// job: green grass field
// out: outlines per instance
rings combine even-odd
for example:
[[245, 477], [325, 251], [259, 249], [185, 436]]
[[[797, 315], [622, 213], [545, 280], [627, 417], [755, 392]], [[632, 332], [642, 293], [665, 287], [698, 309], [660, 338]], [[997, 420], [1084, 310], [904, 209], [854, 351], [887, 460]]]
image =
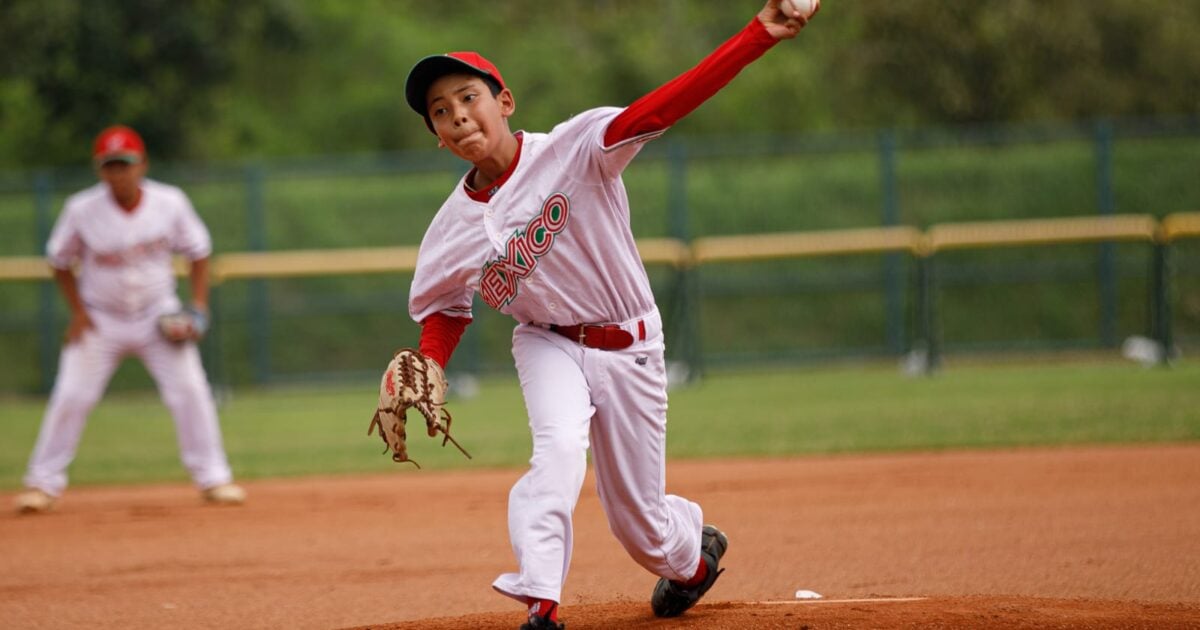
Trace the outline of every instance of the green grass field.
[[[712, 374], [699, 384], [671, 391], [668, 445], [673, 458], [781, 456], [852, 452], [905, 451], [1081, 444], [1194, 441], [1200, 436], [1200, 365], [1181, 363], [1173, 367], [1149, 369], [1118, 362], [1040, 363], [1033, 359], [1017, 365], [952, 365], [933, 378], [906, 378], [893, 366], [855, 366]], [[376, 392], [366, 384], [360, 387], [324, 387], [237, 391], [221, 406], [221, 419], [231, 463], [239, 479], [395, 471], [378, 437], [366, 435]], [[117, 393], [103, 400], [94, 412], [71, 470], [73, 485], [144, 483], [187, 480], [178, 459], [170, 417], [153, 393]], [[410, 453], [428, 470], [522, 466], [529, 455], [529, 440], [520, 392], [514, 378], [483, 381], [477, 397], [452, 400], [456, 436], [475, 458], [468, 462], [453, 448], [413, 430]], [[0, 489], [16, 489], [36, 436], [45, 400], [37, 398], [6, 398], [0, 408]]]

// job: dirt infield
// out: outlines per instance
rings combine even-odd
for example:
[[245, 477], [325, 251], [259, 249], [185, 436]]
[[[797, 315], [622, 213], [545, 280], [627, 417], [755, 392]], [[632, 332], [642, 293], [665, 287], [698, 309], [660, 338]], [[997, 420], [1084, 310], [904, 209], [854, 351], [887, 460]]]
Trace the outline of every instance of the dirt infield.
[[[672, 462], [669, 490], [698, 500], [731, 538], [725, 574], [704, 603], [677, 620], [654, 620], [646, 603], [655, 579], [630, 561], [609, 534], [589, 479], [576, 514], [576, 553], [561, 609], [569, 628], [772, 628], [1041, 627], [1059, 628], [1200, 627], [1200, 447], [1190, 445]], [[518, 606], [489, 589], [493, 577], [514, 567], [506, 537], [505, 500], [518, 470], [444, 472], [397, 467], [394, 473], [372, 477], [266, 480], [247, 483], [251, 501], [242, 508], [206, 507], [185, 485], [73, 489], [54, 513], [29, 517], [0, 513], [0, 626], [7, 628], [516, 628], [523, 616]], [[798, 588], [816, 591], [825, 599], [802, 603], [793, 597]]]

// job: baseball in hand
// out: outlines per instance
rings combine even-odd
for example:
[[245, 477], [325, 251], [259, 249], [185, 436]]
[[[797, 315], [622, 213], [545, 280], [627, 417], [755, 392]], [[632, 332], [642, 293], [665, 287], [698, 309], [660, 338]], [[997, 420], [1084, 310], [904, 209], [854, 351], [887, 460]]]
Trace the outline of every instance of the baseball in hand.
[[780, 9], [788, 18], [795, 17], [798, 12], [800, 17], [806, 19], [810, 18], [817, 9], [819, 5], [819, 0], [781, 0], [780, 5]]

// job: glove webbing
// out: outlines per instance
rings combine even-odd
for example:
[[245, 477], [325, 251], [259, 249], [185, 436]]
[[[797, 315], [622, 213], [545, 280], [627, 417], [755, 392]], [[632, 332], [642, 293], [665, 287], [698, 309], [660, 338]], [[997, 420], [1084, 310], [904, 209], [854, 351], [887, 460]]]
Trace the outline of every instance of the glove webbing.
[[[452, 417], [448, 410], [444, 406], [446, 401], [434, 402], [432, 398], [433, 394], [433, 383], [428, 377], [430, 359], [418, 351], [414, 351], [416, 356], [420, 358], [424, 369], [424, 396], [422, 402], [417, 403], [418, 409], [426, 418], [437, 417], [439, 411], [443, 422], [436, 421], [427, 423], [427, 429], [429, 437], [435, 437], [438, 432], [443, 433], [444, 437], [442, 445], [444, 447], [448, 441], [453, 443], [468, 459], [472, 458], [449, 433]], [[407, 382], [416, 382], [412, 364], [407, 361], [403, 363], [404, 376]], [[420, 408], [422, 404], [430, 408], [426, 409]]]
[[[446, 424], [444, 429], [440, 423], [431, 423], [433, 428], [429, 431], [432, 438], [438, 432], [442, 432], [444, 436], [442, 447], [444, 447], [448, 441], [452, 443], [469, 459], [474, 459], [449, 433], [448, 428], [452, 418], [447, 410], [441, 409]], [[395, 409], [377, 409], [369, 426], [368, 435], [372, 435], [376, 427], [379, 426], [380, 436], [386, 436], [379, 415], [383, 411], [392, 413], [400, 417], [406, 424], [407, 418], [405, 410], [396, 411]], [[414, 459], [400, 459], [399, 453], [392, 453], [392, 459], [398, 463], [411, 462], [420, 470], [420, 466]], [[392, 448], [385, 442], [385, 454]], [[401, 435], [402, 439], [406, 439], [406, 435]]]
[[[442, 444], [443, 448], [449, 440], [469, 459], [473, 458], [449, 433], [452, 417], [448, 410], [444, 408], [445, 400], [438, 403], [432, 402], [433, 390], [433, 381], [428, 378], [429, 368], [427, 362], [431, 360], [417, 350], [409, 349], [423, 364], [424, 395], [421, 400], [411, 403], [427, 419], [427, 432], [430, 437], [435, 437], [439, 431], [445, 436]], [[407, 419], [406, 408], [398, 402], [394, 409], [377, 409], [368, 430], [368, 435], [372, 434], [376, 426], [379, 426], [380, 436], [386, 436], [378, 413], [386, 411], [398, 416], [402, 420], [401, 427], [406, 427]], [[412, 362], [403, 360], [400, 365], [401, 375], [401, 385], [415, 383], [416, 376]], [[420, 470], [420, 465], [411, 458], [401, 459], [398, 453], [393, 452], [392, 457], [396, 463], [411, 462]], [[385, 441], [385, 453], [392, 447]], [[405, 350], [395, 351], [397, 355]], [[400, 437], [406, 440], [406, 434]]]

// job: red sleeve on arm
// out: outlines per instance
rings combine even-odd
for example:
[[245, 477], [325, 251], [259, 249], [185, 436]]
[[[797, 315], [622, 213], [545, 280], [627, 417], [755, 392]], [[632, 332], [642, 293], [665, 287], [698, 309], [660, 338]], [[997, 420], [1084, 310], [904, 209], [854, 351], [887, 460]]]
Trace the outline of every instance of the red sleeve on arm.
[[746, 66], [761, 56], [777, 42], [756, 17], [741, 31], [728, 40], [693, 68], [635, 101], [613, 120], [606, 131], [604, 142], [607, 147], [647, 133], [664, 130], [691, 112], [726, 85]]
[[434, 313], [421, 322], [422, 327], [419, 343], [419, 351], [435, 361], [441, 366], [445, 368], [464, 331], [472, 319], [461, 317], [454, 317], [439, 313]]

